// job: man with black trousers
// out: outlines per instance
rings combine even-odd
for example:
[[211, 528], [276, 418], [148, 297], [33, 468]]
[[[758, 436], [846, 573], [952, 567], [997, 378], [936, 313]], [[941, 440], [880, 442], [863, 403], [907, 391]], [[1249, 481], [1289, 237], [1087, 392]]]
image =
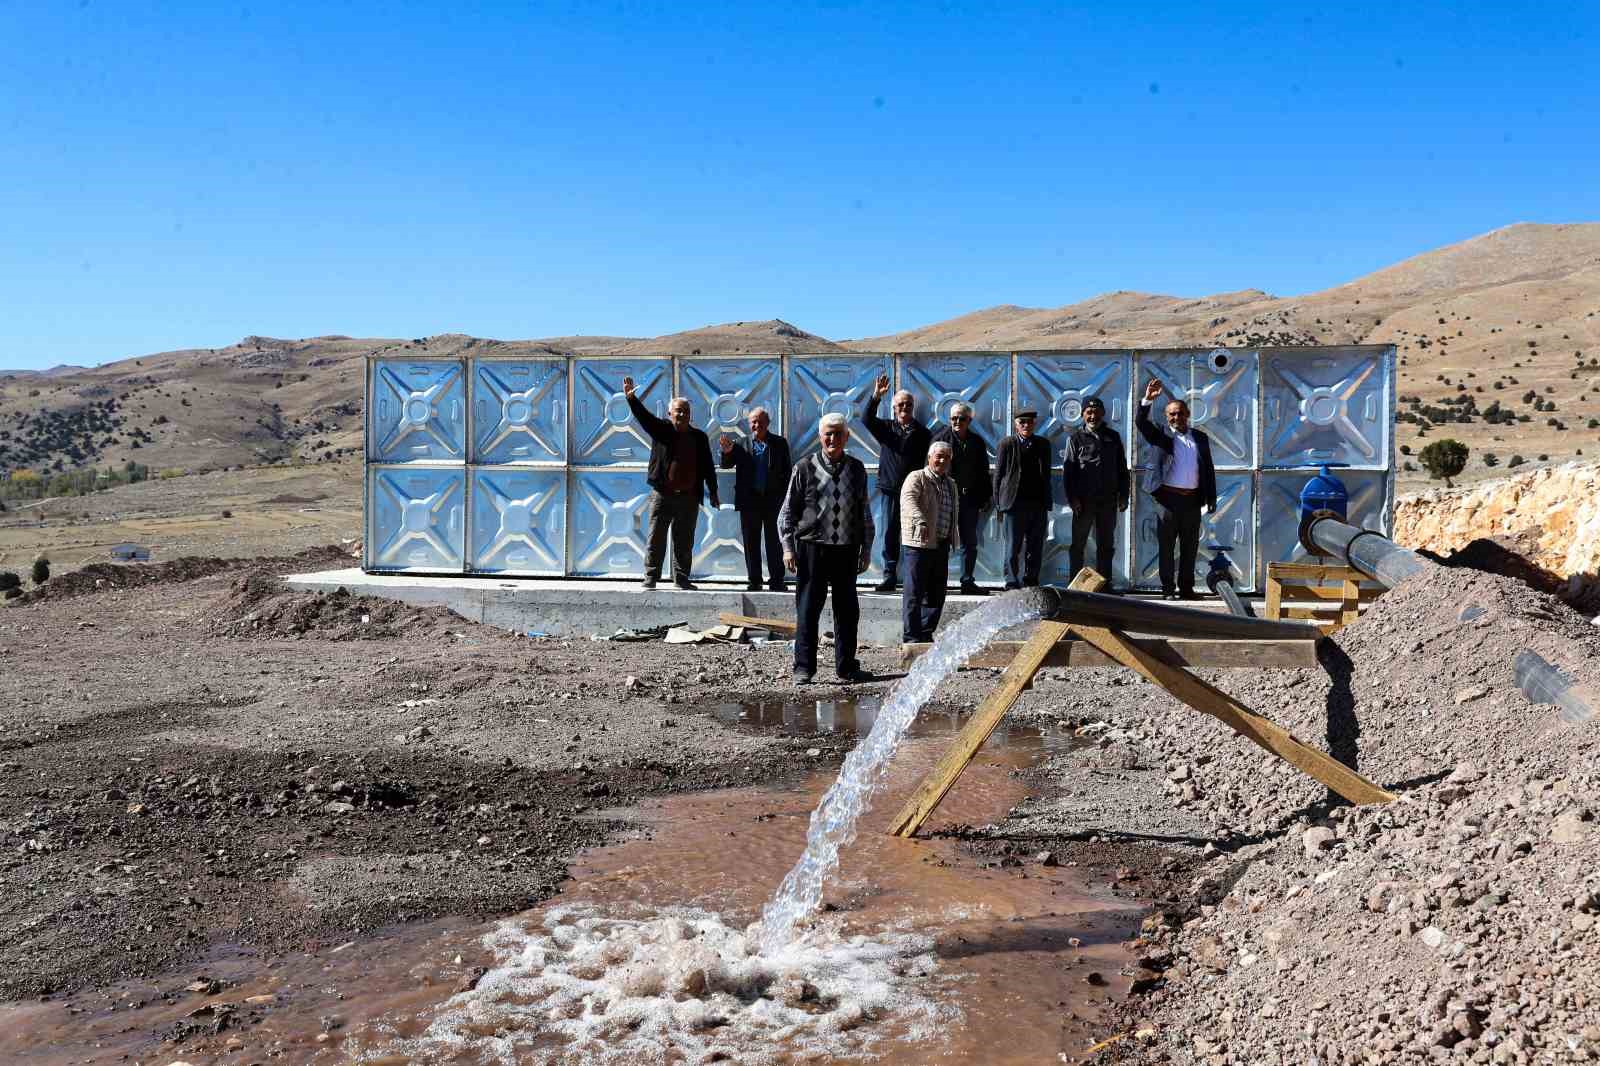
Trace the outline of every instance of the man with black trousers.
[[765, 548], [770, 591], [787, 591], [777, 519], [792, 468], [789, 447], [784, 437], [769, 433], [770, 415], [766, 408], [757, 406], [748, 413], [750, 440], [748, 447], [735, 441], [727, 434], [720, 435], [721, 467], [735, 469], [735, 508], [739, 513], [749, 592], [762, 589], [762, 548]]
[[982, 514], [989, 507], [993, 496], [987, 443], [982, 436], [972, 429], [973, 409], [968, 403], [955, 402], [948, 412], [949, 425], [933, 433], [933, 443], [944, 442], [950, 444], [952, 453], [950, 473], [958, 488], [960, 497], [958, 520], [962, 561], [960, 592], [966, 595], [987, 596], [987, 591], [976, 583], [975, 572], [979, 551]]
[[646, 479], [653, 490], [650, 503], [647, 551], [643, 589], [654, 589], [661, 574], [669, 528], [672, 540], [674, 585], [681, 589], [695, 589], [690, 579], [696, 525], [702, 497], [708, 494], [713, 508], [720, 506], [716, 476], [706, 433], [692, 426], [689, 400], [676, 396], [668, 402], [669, 422], [652, 414], [636, 396], [632, 377], [623, 377], [623, 392], [632, 413], [653, 441]]
[[1009, 543], [1005, 569], [1006, 590], [1038, 586], [1041, 568], [1043, 545], [1053, 498], [1050, 475], [1052, 447], [1048, 440], [1035, 434], [1036, 412], [1025, 409], [1014, 416], [1014, 433], [1001, 441], [997, 451], [994, 479], [994, 505], [1006, 517]]
[[843, 416], [832, 412], [820, 418], [818, 428], [821, 450], [795, 464], [781, 505], [778, 522], [786, 566], [795, 573], [797, 626], [794, 653], [793, 678], [796, 685], [811, 684], [816, 668], [819, 619], [828, 596], [833, 598], [835, 671], [841, 681], [849, 683], [871, 680], [856, 659], [859, 606], [856, 578], [868, 568], [874, 528], [865, 467], [858, 459], [845, 453], [850, 431]]
[[894, 420], [887, 422], [879, 418], [877, 412], [879, 402], [890, 390], [890, 379], [886, 373], [876, 379], [874, 390], [865, 401], [862, 418], [867, 429], [881, 445], [876, 483], [878, 493], [886, 499], [885, 525], [882, 555], [884, 578], [874, 589], [879, 592], [894, 592], [898, 586], [900, 546], [900, 492], [905, 480], [911, 473], [924, 467], [931, 438], [930, 430], [915, 418], [915, 400], [909, 392], [902, 390], [895, 393], [892, 402]]
[[[1160, 381], [1149, 381], [1137, 414], [1136, 425], [1147, 443], [1155, 450], [1154, 460], [1145, 476], [1143, 487], [1156, 501], [1159, 573], [1164, 599], [1199, 599], [1194, 587], [1196, 558], [1203, 514], [1216, 511], [1216, 480], [1208, 435], [1190, 426], [1190, 409], [1183, 400], [1175, 398], [1165, 406], [1165, 427], [1157, 427], [1150, 416], [1153, 402], [1163, 391]], [[1174, 567], [1174, 547], [1178, 556]]]
[[1104, 403], [1097, 397], [1090, 397], [1083, 402], [1083, 424], [1069, 436], [1063, 459], [1063, 484], [1066, 498], [1072, 511], [1072, 535], [1069, 573], [1076, 575], [1083, 568], [1089, 534], [1093, 531], [1096, 547], [1096, 570], [1110, 582], [1113, 576], [1115, 533], [1118, 513], [1126, 511], [1130, 505], [1131, 487], [1123, 440], [1117, 432], [1106, 424]]

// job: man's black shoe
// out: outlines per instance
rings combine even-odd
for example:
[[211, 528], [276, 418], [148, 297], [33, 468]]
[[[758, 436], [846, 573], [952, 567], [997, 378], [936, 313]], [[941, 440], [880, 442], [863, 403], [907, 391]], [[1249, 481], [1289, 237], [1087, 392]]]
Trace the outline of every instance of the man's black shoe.
[[793, 683], [798, 686], [812, 684], [813, 680], [813, 673], [796, 670], [793, 675]]
[[770, 583], [768, 587], [770, 591], [785, 593], [789, 591], [787, 584], [783, 582]]
[[655, 590], [657, 583], [656, 579], [648, 577], [642, 580], [641, 587], [645, 590]]
[[1183, 600], [1199, 600], [1203, 598], [1194, 590], [1191, 589], [1187, 590], [1183, 590], [1179, 593], [1177, 598]]
[[978, 585], [974, 582], [963, 582], [960, 586], [960, 594], [980, 597], [988, 595], [988, 590]]
[[687, 579], [675, 579], [674, 582], [675, 587], [681, 590], [697, 590], [697, 587]]
[[753, 582], [751, 583], [747, 583], [747, 591], [761, 591], [763, 587], [758, 583]]
[[1165, 601], [1178, 600], [1178, 594], [1175, 592], [1164, 590], [1161, 594], [1161, 599]]
[[891, 578], [887, 578], [882, 581], [873, 587], [873, 591], [884, 593], [891, 593], [896, 591], [898, 587], [897, 581]]
[[848, 684], [858, 684], [874, 681], [875, 677], [857, 667], [839, 674], [838, 678], [841, 683]]
[[1012, 582], [1006, 582], [1004, 585], [1004, 591], [1010, 591], [1019, 589], [1022, 586], [1018, 583]]

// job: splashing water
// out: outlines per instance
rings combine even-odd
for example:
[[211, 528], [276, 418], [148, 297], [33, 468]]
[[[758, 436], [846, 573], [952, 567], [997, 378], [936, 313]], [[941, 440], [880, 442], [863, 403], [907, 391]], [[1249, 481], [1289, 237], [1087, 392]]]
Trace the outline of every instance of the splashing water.
[[805, 851], [764, 909], [757, 938], [763, 954], [781, 951], [795, 939], [795, 927], [820, 904], [824, 884], [838, 868], [841, 850], [854, 840], [859, 817], [867, 809], [905, 732], [941, 681], [1003, 629], [1040, 616], [1045, 602], [1037, 590], [1020, 590], [992, 600], [962, 617], [940, 633], [931, 649], [915, 661], [906, 677], [895, 686], [878, 714], [870, 733], [847, 756], [836, 781], [830, 786], [811, 816]]

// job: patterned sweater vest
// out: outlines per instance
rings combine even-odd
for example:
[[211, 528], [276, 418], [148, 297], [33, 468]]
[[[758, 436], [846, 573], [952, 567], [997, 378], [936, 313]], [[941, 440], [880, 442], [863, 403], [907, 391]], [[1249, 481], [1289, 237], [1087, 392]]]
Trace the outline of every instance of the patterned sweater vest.
[[797, 474], [804, 479], [804, 509], [796, 528], [797, 540], [833, 545], [860, 545], [866, 541], [864, 511], [867, 499], [867, 476], [864, 465], [853, 456], [844, 456], [837, 468], [831, 468], [820, 454], [815, 454], [797, 469]]

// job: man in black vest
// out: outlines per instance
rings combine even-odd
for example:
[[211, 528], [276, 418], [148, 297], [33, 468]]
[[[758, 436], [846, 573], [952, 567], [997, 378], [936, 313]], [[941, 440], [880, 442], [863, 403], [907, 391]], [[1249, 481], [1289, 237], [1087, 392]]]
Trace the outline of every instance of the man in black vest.
[[1006, 516], [1009, 540], [1005, 574], [1005, 589], [1035, 587], [1039, 583], [1043, 545], [1053, 501], [1050, 473], [1052, 447], [1048, 440], [1035, 434], [1036, 412], [1026, 409], [1014, 415], [1015, 432], [1002, 440], [997, 450], [994, 480], [994, 504]]
[[[1199, 599], [1194, 587], [1196, 559], [1203, 512], [1215, 512], [1217, 502], [1215, 474], [1208, 435], [1190, 426], [1190, 409], [1183, 400], [1173, 399], [1165, 408], [1166, 426], [1157, 427], [1150, 416], [1153, 402], [1164, 391], [1159, 381], [1151, 380], [1139, 407], [1135, 424], [1144, 438], [1156, 452], [1142, 486], [1157, 503], [1158, 566], [1164, 599]], [[1174, 545], [1179, 555], [1174, 568]]]
[[915, 399], [905, 389], [895, 393], [892, 402], [894, 421], [886, 422], [876, 415], [879, 402], [890, 390], [890, 378], [885, 374], [877, 377], [874, 390], [865, 401], [862, 418], [867, 429], [881, 445], [876, 483], [878, 492], [886, 501], [884, 540], [882, 550], [884, 578], [874, 589], [880, 592], [893, 592], [898, 586], [898, 569], [900, 550], [900, 490], [909, 474], [925, 466], [931, 435], [927, 427], [915, 419]]
[[739, 513], [749, 592], [762, 589], [762, 548], [765, 547], [770, 590], [783, 592], [787, 590], [777, 519], [791, 473], [790, 449], [784, 437], [769, 433], [770, 416], [766, 409], [758, 406], [749, 412], [750, 441], [747, 447], [726, 434], [720, 436], [721, 467], [735, 469], [735, 507]]
[[1096, 546], [1096, 568], [1109, 583], [1113, 577], [1115, 534], [1118, 513], [1128, 510], [1131, 493], [1130, 478], [1123, 441], [1119, 434], [1105, 423], [1104, 403], [1097, 397], [1091, 397], [1083, 402], [1083, 424], [1070, 435], [1063, 456], [1063, 483], [1066, 497], [1072, 512], [1072, 535], [1069, 573], [1075, 576], [1083, 568], [1089, 534], [1093, 530]]
[[650, 503], [647, 553], [643, 589], [654, 589], [660, 577], [669, 529], [672, 538], [674, 584], [681, 589], [695, 589], [690, 579], [696, 523], [702, 498], [708, 494], [713, 508], [721, 506], [707, 434], [692, 426], [689, 400], [677, 396], [668, 403], [669, 422], [652, 414], [636, 396], [632, 377], [623, 377], [623, 392], [631, 411], [653, 441], [646, 479], [653, 491]]
[[959, 531], [962, 559], [960, 592], [967, 595], [987, 595], [987, 591], [976, 583], [975, 570], [979, 553], [982, 514], [990, 505], [993, 494], [986, 440], [972, 428], [973, 409], [967, 402], [953, 403], [948, 413], [949, 425], [934, 432], [933, 441], [950, 443], [952, 450], [951, 474], [959, 490]]

